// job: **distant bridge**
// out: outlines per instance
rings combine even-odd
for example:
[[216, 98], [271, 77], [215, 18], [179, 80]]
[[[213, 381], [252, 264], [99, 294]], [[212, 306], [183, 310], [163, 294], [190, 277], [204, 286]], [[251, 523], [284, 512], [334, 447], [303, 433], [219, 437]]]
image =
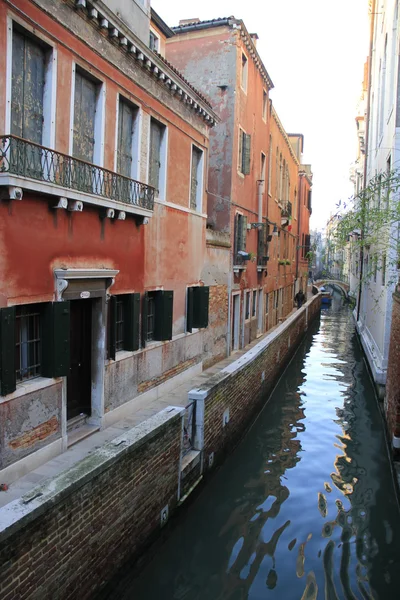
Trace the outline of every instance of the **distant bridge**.
[[322, 287], [324, 287], [328, 285], [333, 286], [337, 286], [341, 290], [343, 294], [346, 299], [349, 299], [349, 284], [346, 283], [339, 280], [329, 279], [325, 279], [321, 280], [314, 281], [314, 285], [318, 290]]

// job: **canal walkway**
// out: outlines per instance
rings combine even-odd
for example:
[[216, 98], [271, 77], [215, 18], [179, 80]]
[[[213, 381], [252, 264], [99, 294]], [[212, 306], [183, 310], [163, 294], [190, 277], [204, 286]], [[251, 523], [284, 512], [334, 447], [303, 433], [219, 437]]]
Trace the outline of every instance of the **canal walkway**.
[[379, 407], [355, 331], [350, 309], [336, 298], [333, 307], [322, 311], [321, 320], [313, 323], [306, 337], [263, 410], [245, 438], [175, 523], [165, 540], [139, 574], [129, 564], [118, 573], [101, 595], [101, 599], [120, 600], [265, 600], [274, 598], [280, 600], [353, 599], [398, 600], [400, 585], [400, 517], [398, 500]]
[[[259, 337], [244, 348], [233, 353], [226, 359], [197, 375], [191, 377], [176, 385], [173, 390], [150, 402], [142, 402], [139, 396], [128, 416], [103, 430], [94, 432], [70, 446], [67, 451], [26, 474], [10, 484], [7, 491], [0, 491], [0, 508], [14, 500], [30, 492], [37, 486], [49, 478], [53, 477], [70, 468], [95, 450], [117, 437], [122, 433], [139, 425], [168, 406], [178, 406], [185, 407], [188, 403], [188, 392], [192, 389], [198, 388], [207, 380], [235, 361], [266, 337], [273, 334], [277, 326], [272, 328], [265, 334]], [[0, 480], [0, 484], [7, 483]], [[297, 311], [293, 308], [292, 314]], [[311, 291], [308, 298], [312, 297]]]

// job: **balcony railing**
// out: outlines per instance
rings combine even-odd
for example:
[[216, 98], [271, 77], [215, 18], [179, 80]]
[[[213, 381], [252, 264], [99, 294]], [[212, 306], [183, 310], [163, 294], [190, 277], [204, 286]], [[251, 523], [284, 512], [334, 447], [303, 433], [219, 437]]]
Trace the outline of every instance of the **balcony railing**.
[[265, 267], [268, 265], [269, 257], [267, 256], [257, 256], [257, 266], [261, 267]]
[[281, 216], [290, 218], [292, 215], [292, 203], [289, 201], [288, 201], [284, 203], [284, 204], [281, 211]]
[[153, 210], [155, 189], [151, 186], [142, 183], [106, 169], [31, 142], [13, 135], [2, 135], [0, 139], [0, 174], [7, 173], [57, 185], [72, 190], [85, 193], [107, 199], [118, 201], [128, 205]]

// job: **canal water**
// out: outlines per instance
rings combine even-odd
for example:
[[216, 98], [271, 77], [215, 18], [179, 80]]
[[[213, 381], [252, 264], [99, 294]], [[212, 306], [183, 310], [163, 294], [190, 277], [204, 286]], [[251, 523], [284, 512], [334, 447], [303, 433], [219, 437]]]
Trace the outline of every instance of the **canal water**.
[[128, 567], [124, 568], [101, 597], [122, 600], [258, 600], [365, 599], [400, 600], [400, 517], [380, 412], [355, 332], [350, 309], [342, 304], [340, 296], [335, 296], [332, 307], [322, 310], [320, 321], [315, 322], [262, 412], [242, 442], [179, 519], [170, 534], [138, 576]]

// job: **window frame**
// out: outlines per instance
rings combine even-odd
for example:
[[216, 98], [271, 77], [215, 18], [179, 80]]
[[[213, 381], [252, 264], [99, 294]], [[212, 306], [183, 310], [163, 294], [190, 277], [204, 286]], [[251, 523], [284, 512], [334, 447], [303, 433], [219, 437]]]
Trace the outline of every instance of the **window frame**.
[[[17, 305], [15, 309], [15, 370], [16, 384], [22, 384], [27, 381], [35, 379], [41, 376], [42, 372], [42, 309], [41, 304], [29, 304]], [[27, 339], [22, 341], [22, 320], [33, 316], [37, 317], [35, 327], [37, 339], [29, 339], [29, 331], [30, 327], [29, 322], [24, 328], [27, 332]], [[37, 343], [37, 348], [34, 352], [37, 360], [36, 364], [30, 364], [30, 360], [29, 356], [31, 346], [28, 344], [34, 344]], [[27, 344], [25, 360], [27, 364], [23, 367], [22, 362], [22, 346]], [[22, 370], [30, 372], [31, 368], [36, 370], [34, 375], [22, 376]], [[20, 376], [17, 375], [19, 371]]]
[[115, 137], [114, 162], [114, 171], [118, 174], [118, 157], [119, 135], [119, 121], [120, 103], [123, 102], [135, 109], [136, 113], [134, 119], [132, 135], [132, 165], [130, 177], [135, 180], [140, 180], [140, 169], [141, 165], [140, 156], [141, 141], [142, 135], [142, 125], [143, 111], [141, 106], [132, 102], [120, 92], [118, 92], [116, 102], [116, 114]]
[[151, 125], [152, 121], [156, 122], [162, 129], [160, 145], [160, 160], [158, 188], [155, 192], [155, 200], [163, 202], [167, 201], [166, 191], [167, 189], [167, 174], [168, 152], [168, 126], [160, 120], [150, 115], [149, 122], [149, 128], [147, 162], [147, 173], [146, 180], [149, 185], [153, 185], [149, 182], [150, 172], [151, 142]]
[[45, 76], [43, 96], [43, 112], [42, 145], [51, 149], [55, 149], [56, 117], [57, 95], [57, 66], [58, 58], [57, 45], [50, 39], [39, 31], [14, 15], [7, 15], [7, 22], [6, 53], [6, 81], [5, 85], [6, 99], [5, 122], [6, 132], [11, 132], [11, 107], [12, 93], [13, 33], [16, 28], [21, 34], [31, 38], [36, 43], [46, 48]]
[[251, 316], [251, 290], [245, 290], [244, 303], [244, 321], [246, 322], [250, 320]]
[[252, 319], [257, 317], [257, 298], [258, 290], [253, 288], [252, 293], [251, 312], [251, 317]]
[[262, 90], [262, 118], [265, 123], [267, 122], [267, 117], [268, 97], [268, 93], [266, 89], [264, 87]]
[[[191, 143], [191, 161], [190, 166], [189, 189], [189, 206], [190, 210], [201, 213], [203, 208], [204, 179], [204, 150], [196, 144]], [[199, 161], [197, 165], [197, 174], [196, 201], [196, 208], [192, 208], [192, 182], [193, 164], [194, 152], [200, 152], [200, 157]]]
[[245, 130], [239, 125], [238, 153], [237, 170], [240, 176], [243, 177], [250, 174], [251, 170], [251, 134], [247, 134]]
[[249, 61], [248, 57], [245, 52], [241, 48], [241, 67], [240, 84], [243, 91], [247, 94], [248, 84], [248, 65]]
[[70, 120], [69, 155], [73, 156], [74, 137], [75, 97], [76, 73], [80, 72], [81, 76], [85, 77], [89, 80], [93, 81], [97, 86], [95, 114], [94, 121], [94, 136], [93, 161], [86, 161], [103, 168], [104, 164], [105, 127], [105, 112], [106, 84], [104, 80], [100, 79], [97, 75], [93, 75], [85, 66], [78, 62], [73, 61], [72, 66], [71, 91]]
[[[160, 53], [161, 45], [161, 40], [160, 35], [158, 35], [156, 31], [150, 26], [149, 35], [149, 46], [150, 50]], [[156, 46], [152, 47], [151, 42], [151, 35], [157, 42]]]

